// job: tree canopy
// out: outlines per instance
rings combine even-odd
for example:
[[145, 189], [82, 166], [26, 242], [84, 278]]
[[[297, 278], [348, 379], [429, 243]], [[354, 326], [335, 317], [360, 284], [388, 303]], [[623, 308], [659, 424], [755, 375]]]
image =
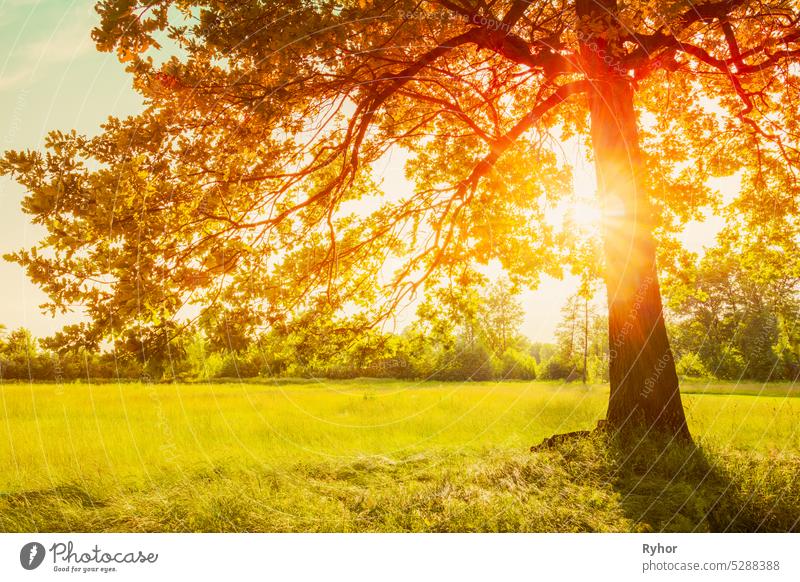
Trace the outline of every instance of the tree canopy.
[[[98, 137], [52, 132], [43, 152], [7, 152], [2, 167], [29, 190], [23, 209], [50, 234], [38, 245], [13, 256], [50, 295], [53, 310], [87, 304], [97, 332], [168, 320], [187, 302], [247, 313], [253, 322], [318, 299], [339, 306], [354, 298], [375, 305], [378, 291], [392, 298], [415, 289], [426, 275], [458, 272], [470, 263], [499, 259], [512, 274], [534, 282], [541, 272], [557, 272], [571, 245], [544, 218], [545, 207], [570, 192], [569, 167], [558, 158], [559, 141], [587, 134], [586, 83], [579, 56], [580, 25], [568, 2], [318, 2], [236, 2], [108, 0], [97, 5], [102, 21], [92, 34], [100, 50], [118, 51], [147, 107], [140, 116], [109, 120]], [[596, 32], [599, 51], [608, 37], [619, 36], [624, 53], [603, 55], [635, 84], [651, 187], [665, 238], [715, 199], [705, 179], [743, 169], [753, 179], [740, 194], [744, 201], [758, 196], [757, 176], [772, 164], [792, 168], [777, 178], [785, 192], [793, 192], [797, 126], [797, 18], [795, 2], [629, 2], [619, 8], [618, 19]], [[370, 178], [373, 165], [396, 146], [411, 152], [406, 172], [415, 185], [414, 193], [386, 192]]]
[[[6, 152], [0, 167], [28, 189], [23, 209], [49, 233], [40, 243], [11, 255], [48, 294], [53, 312], [84, 304], [91, 320], [86, 333], [100, 338], [130, 330], [160, 329], [198, 305], [206, 318], [235, 321], [242, 328], [279, 322], [309, 308], [366, 310], [374, 322], [438, 277], [468, 282], [476, 266], [498, 261], [515, 282], [535, 284], [543, 273], [634, 271], [640, 275], [613, 284], [610, 301], [624, 288], [628, 311], [633, 290], [652, 279], [650, 258], [619, 264], [624, 244], [646, 255], [653, 235], [663, 268], [680, 269], [687, 259], [675, 238], [683, 224], [722, 202], [707, 180], [739, 172], [743, 185], [734, 204], [746, 221], [762, 225], [795, 221], [800, 40], [798, 2], [739, 0], [697, 2], [468, 0], [305, 0], [237, 2], [221, 0], [104, 0], [96, 5], [101, 21], [92, 34], [99, 50], [116, 52], [146, 104], [143, 113], [124, 119], [110, 118], [96, 137], [56, 131], [49, 135], [44, 151]], [[548, 208], [572, 192], [571, 166], [560, 152], [564, 142], [591, 143], [612, 155], [599, 171], [605, 219], [617, 220], [617, 234], [634, 233], [616, 249], [606, 237], [606, 269], [596, 267], [597, 253], [547, 219]], [[412, 192], [378, 182], [375, 169], [390, 156], [403, 154]], [[664, 326], [658, 316], [646, 314], [637, 341]], [[614, 116], [633, 107], [639, 120], [620, 122], [619, 135], [613, 135]], [[617, 176], [627, 156], [634, 169], [630, 179]], [[611, 309], [612, 335], [623, 317]], [[657, 349], [671, 358], [665, 334]], [[776, 197], [773, 205], [764, 204], [764, 190]], [[642, 365], [651, 368], [658, 357], [655, 351]], [[647, 302], [659, 314], [660, 299]]]

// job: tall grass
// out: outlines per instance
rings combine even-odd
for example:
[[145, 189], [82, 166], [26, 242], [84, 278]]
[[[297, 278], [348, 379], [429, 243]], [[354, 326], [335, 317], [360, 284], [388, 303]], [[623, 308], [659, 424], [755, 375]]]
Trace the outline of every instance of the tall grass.
[[633, 445], [594, 437], [535, 454], [527, 449], [552, 434], [593, 427], [604, 411], [608, 387], [548, 383], [418, 383], [366, 380], [330, 383], [274, 384], [44, 385], [6, 384], [0, 390], [0, 531], [485, 531], [796, 530], [800, 490], [794, 482], [800, 456], [800, 400], [790, 388], [781, 395], [686, 394], [685, 399], [691, 426], [702, 447], [695, 449], [638, 440]]

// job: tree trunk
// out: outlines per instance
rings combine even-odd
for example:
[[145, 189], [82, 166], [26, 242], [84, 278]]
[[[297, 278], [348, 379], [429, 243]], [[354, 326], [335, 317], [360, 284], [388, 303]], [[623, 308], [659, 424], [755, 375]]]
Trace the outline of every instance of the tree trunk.
[[593, 84], [589, 96], [592, 140], [598, 184], [603, 210], [603, 231], [609, 316], [610, 395], [606, 421], [610, 428], [618, 430], [636, 427], [670, 433], [686, 439], [690, 439], [680, 395], [676, 370], [665, 327], [656, 264], [656, 250], [653, 235], [653, 217], [646, 191], [646, 175], [639, 141], [633, 101], [632, 80], [618, 64], [622, 51], [617, 42], [593, 31], [618, 29], [616, 0], [576, 0], [577, 15], [580, 19], [581, 55], [585, 72]]

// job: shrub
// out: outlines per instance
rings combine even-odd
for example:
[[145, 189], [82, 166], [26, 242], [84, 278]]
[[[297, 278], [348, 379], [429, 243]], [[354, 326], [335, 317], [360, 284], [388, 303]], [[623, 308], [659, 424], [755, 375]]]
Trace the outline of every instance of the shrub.
[[679, 376], [699, 378], [710, 378], [711, 374], [706, 367], [700, 358], [699, 355], [693, 352], [690, 352], [683, 355], [676, 364], [676, 370]]
[[480, 381], [491, 380], [493, 376], [492, 360], [491, 355], [485, 346], [480, 342], [475, 341], [469, 342], [460, 340], [453, 349], [442, 353], [437, 368], [431, 377], [441, 380], [464, 381]]
[[546, 362], [543, 367], [540, 376], [541, 378], [549, 380], [564, 379], [564, 380], [569, 379], [575, 367], [563, 361], [557, 357], [553, 357]]
[[536, 360], [531, 356], [513, 348], [508, 348], [502, 355], [500, 359], [498, 375], [500, 379], [533, 380], [536, 378]]
[[247, 354], [236, 354], [232, 352], [227, 352], [223, 358], [217, 373], [217, 377], [238, 378], [246, 378], [258, 376], [259, 369], [255, 362], [250, 358], [246, 358]]

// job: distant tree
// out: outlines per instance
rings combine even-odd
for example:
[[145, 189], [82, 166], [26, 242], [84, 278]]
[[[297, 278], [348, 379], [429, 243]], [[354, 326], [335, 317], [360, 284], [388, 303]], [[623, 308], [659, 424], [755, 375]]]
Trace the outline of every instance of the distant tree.
[[506, 379], [533, 379], [536, 375], [536, 360], [527, 352], [528, 341], [519, 331], [525, 314], [515, 287], [508, 279], [501, 278], [492, 282], [474, 274], [460, 279], [459, 284], [450, 283], [430, 289], [417, 311], [417, 318], [409, 331], [419, 352], [426, 354], [419, 360], [430, 376], [451, 379], [487, 379], [493, 376]]
[[7, 333], [0, 345], [0, 377], [7, 379], [38, 380], [52, 379], [52, 368], [50, 360], [45, 353], [41, 352], [37, 341], [28, 329], [20, 327]]
[[556, 328], [556, 348], [549, 361], [553, 362], [544, 373], [552, 379], [560, 378], [573, 379], [581, 378], [585, 384], [588, 381], [604, 381], [607, 377], [607, 363], [609, 356], [608, 336], [606, 332], [607, 318], [598, 313], [598, 307], [588, 291], [582, 290], [568, 297], [562, 309], [562, 318]]
[[535, 358], [527, 352], [516, 348], [511, 347], [506, 349], [499, 358], [498, 367], [499, 368], [496, 372], [497, 379], [508, 380], [512, 379], [521, 380], [535, 380], [538, 376], [538, 364]]
[[416, 352], [415, 365], [423, 377], [450, 380], [469, 380], [473, 374], [482, 370], [491, 376], [491, 355], [480, 332], [481, 277], [469, 273], [457, 281], [449, 281], [429, 288], [424, 299], [417, 307], [416, 318], [406, 333], [413, 352]]
[[766, 228], [748, 230], [742, 227], [725, 229], [718, 236], [716, 246], [709, 249], [694, 267], [684, 270], [684, 279], [667, 283], [675, 290], [669, 316], [677, 352], [687, 359], [684, 365], [696, 374], [709, 374], [722, 379], [754, 379], [763, 381], [795, 378], [800, 370], [798, 351], [800, 344], [800, 259], [796, 255], [792, 230], [798, 228], [780, 221]]
[[488, 286], [485, 296], [480, 302], [478, 313], [479, 326], [487, 344], [495, 355], [501, 355], [519, 343], [520, 329], [524, 319], [525, 312], [518, 298], [518, 293], [508, 279], [501, 279]]
[[581, 326], [581, 313], [580, 308], [581, 301], [579, 296], [575, 294], [570, 296], [562, 308], [562, 318], [556, 329], [556, 337], [559, 348], [559, 356], [562, 362], [573, 370], [577, 368], [577, 361], [578, 355], [577, 348]]
[[557, 348], [556, 344], [545, 342], [532, 342], [528, 349], [528, 353], [533, 356], [537, 363], [540, 364], [550, 359], [556, 352]]
[[462, 337], [468, 342], [476, 341], [484, 332], [486, 322], [481, 320], [486, 316], [486, 298], [489, 293], [486, 277], [468, 270], [453, 278], [446, 278], [429, 284], [422, 302], [417, 307], [415, 324], [422, 333], [444, 344], [454, 341], [455, 337]]

